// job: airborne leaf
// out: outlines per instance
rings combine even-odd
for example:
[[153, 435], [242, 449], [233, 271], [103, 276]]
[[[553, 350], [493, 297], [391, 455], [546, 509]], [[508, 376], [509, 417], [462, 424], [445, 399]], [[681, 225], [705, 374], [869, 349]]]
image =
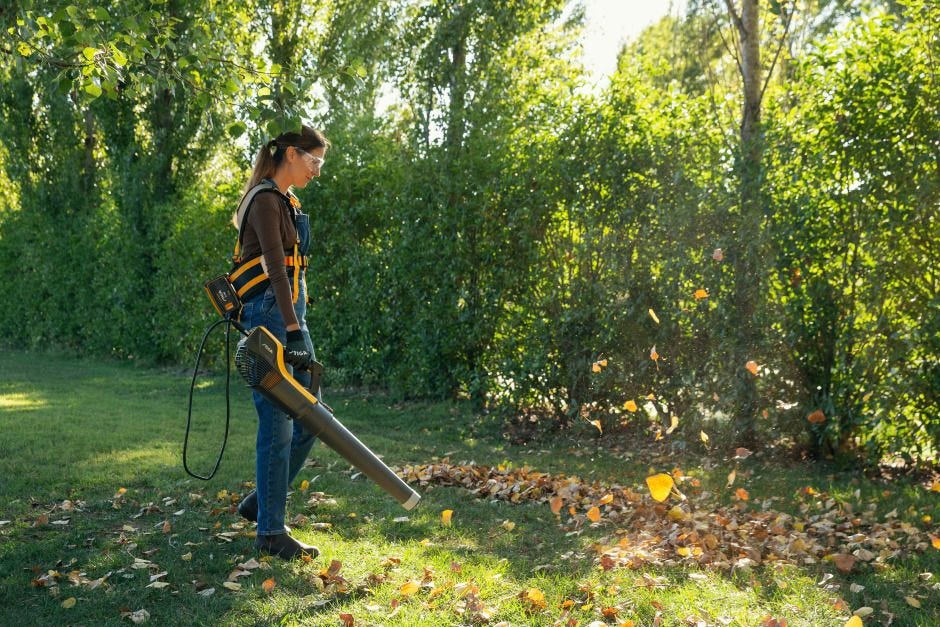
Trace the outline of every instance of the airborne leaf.
[[624, 409], [632, 413], [637, 411], [638, 407], [634, 400], [628, 400], [623, 404]]
[[451, 519], [453, 514], [453, 510], [447, 509], [442, 511], [441, 518], [443, 526], [451, 526]]
[[661, 473], [645, 478], [652, 497], [656, 501], [662, 502], [667, 499], [673, 487], [674, 483], [672, 475]]
[[651, 317], [656, 324], [660, 324], [660, 321], [656, 314], [652, 308], [651, 307], [648, 311]]

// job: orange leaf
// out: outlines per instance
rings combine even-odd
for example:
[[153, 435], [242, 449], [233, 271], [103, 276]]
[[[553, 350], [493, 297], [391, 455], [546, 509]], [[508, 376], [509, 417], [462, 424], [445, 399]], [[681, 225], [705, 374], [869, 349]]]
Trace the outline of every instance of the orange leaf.
[[267, 593], [271, 593], [274, 588], [275, 588], [276, 584], [274, 578], [269, 578], [262, 583], [262, 590]]
[[594, 362], [592, 365], [592, 372], [596, 373], [601, 372], [601, 367], [598, 362]]
[[650, 359], [654, 361], [656, 361], [659, 359], [659, 355], [656, 349], [655, 345], [651, 348], [650, 355]]
[[544, 593], [540, 590], [536, 588], [528, 588], [521, 597], [534, 607], [534, 608], [541, 609], [545, 608], [546, 604]]
[[614, 498], [612, 494], [607, 494], [601, 498], [599, 502], [601, 505], [605, 505], [610, 503], [612, 502]]
[[712, 254], [712, 258], [717, 261], [722, 261], [724, 257], [723, 254], [723, 250], [720, 248], [715, 248]]
[[447, 526], [451, 526], [451, 521], [453, 510], [447, 509], [443, 511], [441, 517], [443, 525]]
[[343, 624], [343, 627], [354, 627], [354, 618], [352, 614], [348, 613], [340, 613], [339, 617]]
[[754, 360], [750, 360], [746, 363], [745, 368], [753, 375], [758, 377], [758, 365]]
[[416, 581], [410, 580], [401, 586], [399, 591], [401, 595], [405, 596], [409, 596], [415, 593], [420, 589], [420, 584]]
[[558, 515], [560, 511], [563, 504], [563, 499], [559, 496], [555, 496], [550, 502], [550, 507], [553, 514]]
[[826, 421], [826, 417], [822, 410], [818, 409], [811, 413], [807, 417], [807, 421], [813, 424], [818, 424], [822, 423]]
[[669, 474], [662, 473], [645, 478], [652, 497], [656, 501], [662, 502], [667, 499], [674, 485], [674, 480]]
[[638, 407], [634, 400], [629, 400], [624, 403], [624, 409], [630, 412], [637, 412]]
[[694, 297], [697, 301], [698, 300], [704, 299], [708, 297], [708, 293], [706, 289], [698, 288], [694, 293]]
[[739, 488], [735, 491], [735, 495], [738, 499], [746, 501], [749, 500], [749, 493], [743, 488]]
[[752, 452], [746, 448], [740, 447], [735, 450], [735, 459], [744, 459], [750, 456]]
[[168, 519], [163, 523], [162, 530], [163, 534], [168, 534], [172, 530], [172, 526]]
[[931, 535], [930, 537], [933, 548], [940, 550], [940, 537], [933, 536]]
[[600, 420], [590, 420], [589, 423], [596, 427], [598, 431], [602, 434], [603, 432], [602, 425]]
[[600, 520], [601, 516], [599, 508], [594, 506], [588, 510], [587, 515], [588, 519], [593, 522], [597, 522]]

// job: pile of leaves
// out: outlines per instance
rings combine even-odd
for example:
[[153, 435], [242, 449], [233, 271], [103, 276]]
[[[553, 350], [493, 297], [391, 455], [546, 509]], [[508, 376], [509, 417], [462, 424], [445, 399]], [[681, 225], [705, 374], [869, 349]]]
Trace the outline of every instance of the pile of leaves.
[[451, 463], [446, 459], [438, 463], [403, 467], [399, 472], [406, 481], [422, 485], [461, 486], [478, 498], [547, 504], [563, 528], [574, 535], [589, 527], [612, 530], [593, 546], [596, 561], [606, 570], [616, 567], [637, 568], [650, 563], [659, 565], [694, 563], [706, 568], [726, 570], [747, 569], [766, 563], [802, 565], [830, 562], [843, 574], [864, 569], [882, 569], [909, 553], [940, 549], [940, 540], [934, 527], [933, 533], [901, 520], [895, 510], [878, 519], [875, 506], [860, 507], [805, 486], [798, 494], [800, 515], [793, 515], [772, 509], [773, 499], [753, 503], [744, 487], [735, 490], [732, 505], [720, 506], [710, 501], [700, 507], [677, 488], [679, 484], [699, 485], [680, 471], [648, 478], [649, 493], [624, 486], [582, 481], [577, 476], [554, 475], [525, 468]]

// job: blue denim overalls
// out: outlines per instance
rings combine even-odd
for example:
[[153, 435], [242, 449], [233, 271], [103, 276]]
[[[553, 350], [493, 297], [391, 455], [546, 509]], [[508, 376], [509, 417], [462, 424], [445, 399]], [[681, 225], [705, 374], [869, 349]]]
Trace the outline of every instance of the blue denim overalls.
[[[259, 419], [256, 446], [256, 489], [258, 502], [257, 536], [285, 534], [285, 508], [288, 488], [301, 469], [315, 440], [314, 436], [259, 394], [253, 390], [252, 395]], [[273, 287], [269, 286], [264, 292], [245, 302], [241, 318], [246, 328], [263, 325], [282, 342], [286, 342], [286, 325], [278, 308]], [[316, 358], [305, 320], [307, 297], [305, 277], [301, 269], [298, 294], [294, 306], [294, 310], [310, 353]], [[307, 255], [310, 242], [309, 216], [297, 210], [295, 214], [295, 224], [299, 240], [298, 248], [301, 255]], [[310, 384], [309, 371], [294, 374], [298, 382], [306, 387]]]

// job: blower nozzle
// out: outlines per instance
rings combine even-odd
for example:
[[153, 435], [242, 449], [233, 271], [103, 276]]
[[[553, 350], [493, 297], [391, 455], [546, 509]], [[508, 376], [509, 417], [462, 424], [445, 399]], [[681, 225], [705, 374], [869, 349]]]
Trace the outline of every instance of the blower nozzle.
[[411, 510], [420, 500], [420, 495], [411, 488], [340, 422], [322, 402], [293, 378], [285, 363], [283, 347], [276, 337], [260, 325], [252, 330], [238, 342], [235, 358], [236, 366], [248, 385], [301, 424], [392, 496], [407, 510]]

